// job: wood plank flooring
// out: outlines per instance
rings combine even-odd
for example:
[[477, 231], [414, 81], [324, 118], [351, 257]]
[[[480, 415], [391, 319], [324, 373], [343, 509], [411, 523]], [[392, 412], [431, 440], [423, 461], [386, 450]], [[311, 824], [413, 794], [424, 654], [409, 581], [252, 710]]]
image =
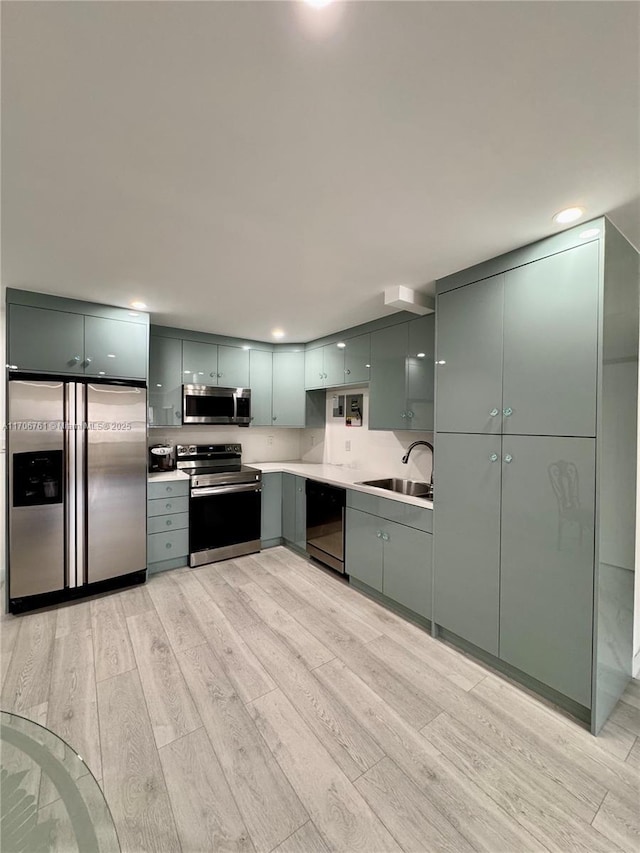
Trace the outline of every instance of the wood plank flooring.
[[[0, 622], [1, 706], [47, 725], [76, 748], [106, 793], [124, 853], [214, 853], [304, 853], [410, 851], [414, 853], [538, 853], [542, 851], [603, 853], [640, 850], [640, 682], [633, 681], [600, 737], [595, 739], [578, 723], [349, 587], [343, 580], [281, 547], [251, 557], [154, 576], [141, 587], [20, 617], [3, 616]], [[33, 774], [26, 781], [46, 818], [56, 807], [55, 792]], [[8, 751], [2, 761], [12, 766], [17, 758]]]

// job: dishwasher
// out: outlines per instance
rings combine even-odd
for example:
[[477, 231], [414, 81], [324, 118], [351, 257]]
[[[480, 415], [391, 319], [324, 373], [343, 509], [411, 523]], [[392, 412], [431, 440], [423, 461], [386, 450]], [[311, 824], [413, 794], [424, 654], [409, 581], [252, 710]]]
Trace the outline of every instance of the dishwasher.
[[346, 490], [315, 481], [306, 479], [306, 537], [307, 553], [318, 561], [343, 574], [345, 573], [344, 562], [344, 522], [346, 499]]

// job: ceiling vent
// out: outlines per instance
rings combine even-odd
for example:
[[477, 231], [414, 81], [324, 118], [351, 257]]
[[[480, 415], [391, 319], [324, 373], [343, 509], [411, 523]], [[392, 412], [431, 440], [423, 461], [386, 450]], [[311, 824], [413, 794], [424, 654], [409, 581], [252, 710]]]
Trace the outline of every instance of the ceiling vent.
[[435, 307], [435, 302], [434, 298], [425, 294], [418, 292], [406, 286], [399, 285], [395, 285], [384, 289], [384, 302], [385, 306], [414, 313], [420, 315], [424, 315], [434, 313]]

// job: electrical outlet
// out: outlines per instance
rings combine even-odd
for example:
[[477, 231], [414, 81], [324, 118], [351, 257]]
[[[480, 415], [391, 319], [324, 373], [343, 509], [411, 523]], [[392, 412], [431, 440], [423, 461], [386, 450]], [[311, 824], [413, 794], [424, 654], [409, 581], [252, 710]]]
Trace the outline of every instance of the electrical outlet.
[[272, 435], [268, 435], [266, 439], [267, 445], [268, 446], [272, 446], [273, 444], [273, 437]]
[[345, 443], [345, 451], [350, 452], [351, 450], [351, 442], [350, 440], [346, 440]]

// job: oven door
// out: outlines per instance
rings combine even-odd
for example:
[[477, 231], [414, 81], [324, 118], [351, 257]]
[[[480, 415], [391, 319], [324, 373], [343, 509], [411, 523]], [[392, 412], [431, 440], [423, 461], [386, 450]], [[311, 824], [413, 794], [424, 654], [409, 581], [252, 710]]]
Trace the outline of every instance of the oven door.
[[260, 551], [261, 505], [261, 483], [252, 483], [196, 488], [191, 490], [189, 512], [190, 566], [196, 566]]

